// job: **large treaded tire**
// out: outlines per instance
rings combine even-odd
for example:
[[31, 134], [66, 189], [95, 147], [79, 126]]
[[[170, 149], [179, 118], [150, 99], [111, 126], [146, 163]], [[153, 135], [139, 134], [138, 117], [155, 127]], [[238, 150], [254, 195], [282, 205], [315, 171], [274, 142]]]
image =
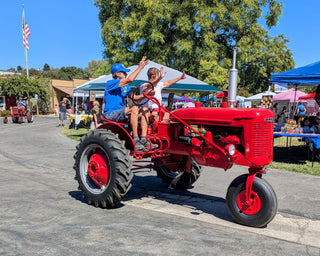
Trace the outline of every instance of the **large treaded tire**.
[[263, 227], [269, 223], [275, 216], [277, 211], [277, 198], [275, 193], [273, 189], [269, 183], [261, 178], [257, 176], [254, 179], [252, 187], [252, 191], [251, 196], [253, 203], [250, 207], [245, 206], [241, 210], [241, 202], [244, 202], [243, 197], [245, 194], [246, 186], [247, 174], [238, 177], [233, 180], [229, 187], [227, 191], [226, 200], [227, 207], [230, 214], [237, 223], [248, 226], [257, 227]]
[[34, 120], [34, 118], [32, 112], [28, 111], [27, 114], [27, 119], [28, 123], [32, 123]]
[[[176, 189], [186, 189], [190, 187], [200, 176], [201, 168], [194, 160], [191, 160], [191, 169], [189, 174], [186, 170], [186, 161], [187, 163], [186, 159], [179, 170], [172, 170], [166, 166], [156, 167], [153, 169], [157, 172], [157, 176], [161, 179], [164, 184], [168, 185], [169, 188]], [[157, 159], [153, 159], [156, 165], [157, 163]]]
[[[82, 137], [80, 143], [77, 147], [77, 151], [74, 156], [75, 161], [74, 168], [76, 172], [75, 178], [79, 184], [79, 188], [83, 193], [84, 198], [88, 199], [88, 204], [92, 204], [97, 207], [107, 208], [111, 208], [120, 202], [125, 196], [131, 187], [131, 181], [133, 177], [133, 173], [131, 171], [132, 162], [129, 158], [129, 152], [125, 147], [125, 142], [119, 139], [118, 135], [115, 134], [108, 130], [98, 130], [91, 131]], [[102, 186], [92, 179], [92, 173], [97, 173], [98, 177], [106, 180]], [[98, 167], [97, 168], [90, 168], [92, 161], [98, 154], [99, 161], [96, 162]], [[102, 164], [104, 165], [104, 169], [98, 166]], [[89, 170], [91, 171], [91, 175], [89, 175]], [[105, 172], [108, 175], [104, 175]]]

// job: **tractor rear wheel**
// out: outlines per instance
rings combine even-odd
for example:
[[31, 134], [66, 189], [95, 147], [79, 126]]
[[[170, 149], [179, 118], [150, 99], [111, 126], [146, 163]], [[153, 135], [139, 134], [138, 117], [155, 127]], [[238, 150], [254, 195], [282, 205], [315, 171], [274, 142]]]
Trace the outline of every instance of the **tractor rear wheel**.
[[28, 123], [32, 123], [33, 121], [33, 116], [32, 112], [28, 111], [27, 114], [27, 119]]
[[74, 168], [76, 172], [75, 178], [79, 184], [79, 189], [83, 192], [83, 196], [88, 200], [88, 204], [92, 204], [97, 207], [110, 208], [120, 202], [125, 196], [131, 187], [131, 181], [133, 177], [133, 173], [131, 171], [131, 161], [129, 158], [129, 152], [125, 147], [125, 142], [119, 139], [118, 135], [115, 134], [110, 131], [97, 129], [89, 132], [83, 136], [77, 148], [77, 152], [74, 156], [75, 161]]
[[[159, 166], [154, 168], [154, 169], [157, 173], [157, 177], [161, 179], [163, 183], [167, 184], [169, 188], [176, 189], [186, 189], [192, 185], [200, 176], [201, 167], [193, 160], [191, 160], [191, 162], [190, 173], [186, 171], [187, 166], [187, 158], [185, 158], [183, 162], [176, 168], [171, 168], [167, 166]], [[154, 161], [155, 165], [161, 165], [161, 161], [157, 159], [152, 160]]]
[[228, 210], [230, 214], [237, 223], [249, 226], [256, 227], [262, 227], [266, 225], [275, 217], [277, 210], [277, 200], [276, 195], [270, 184], [265, 180], [257, 176], [254, 178], [250, 200], [246, 201], [246, 188], [247, 174], [240, 176], [233, 180], [228, 189], [226, 197], [226, 202]]

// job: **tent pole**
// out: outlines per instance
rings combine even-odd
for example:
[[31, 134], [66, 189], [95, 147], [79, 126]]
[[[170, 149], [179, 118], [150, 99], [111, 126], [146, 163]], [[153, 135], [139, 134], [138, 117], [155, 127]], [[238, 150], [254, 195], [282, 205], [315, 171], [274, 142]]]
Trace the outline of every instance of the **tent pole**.
[[294, 110], [292, 114], [292, 120], [294, 120], [294, 115], [297, 109], [296, 106], [296, 100], [297, 88], [297, 84], [295, 85], [295, 89], [294, 104]]

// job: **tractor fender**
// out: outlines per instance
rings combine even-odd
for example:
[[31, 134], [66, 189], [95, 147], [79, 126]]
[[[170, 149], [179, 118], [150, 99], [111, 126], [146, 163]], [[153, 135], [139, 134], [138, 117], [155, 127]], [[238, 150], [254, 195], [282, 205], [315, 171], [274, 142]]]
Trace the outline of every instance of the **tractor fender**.
[[126, 141], [125, 142], [125, 147], [131, 151], [134, 151], [135, 145], [134, 147], [134, 142], [131, 136], [126, 129], [122, 126], [112, 122], [104, 123], [97, 128], [98, 129], [104, 129], [112, 131], [114, 134], [118, 134], [120, 140]]

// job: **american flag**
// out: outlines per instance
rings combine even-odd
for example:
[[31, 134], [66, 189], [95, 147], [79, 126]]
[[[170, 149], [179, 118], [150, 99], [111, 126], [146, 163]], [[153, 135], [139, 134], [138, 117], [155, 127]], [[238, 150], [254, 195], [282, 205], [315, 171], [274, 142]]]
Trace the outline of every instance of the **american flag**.
[[23, 42], [24, 47], [25, 47], [28, 51], [29, 47], [28, 39], [31, 34], [29, 28], [29, 27], [25, 19], [24, 9], [23, 9], [22, 26]]

